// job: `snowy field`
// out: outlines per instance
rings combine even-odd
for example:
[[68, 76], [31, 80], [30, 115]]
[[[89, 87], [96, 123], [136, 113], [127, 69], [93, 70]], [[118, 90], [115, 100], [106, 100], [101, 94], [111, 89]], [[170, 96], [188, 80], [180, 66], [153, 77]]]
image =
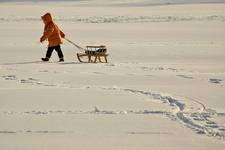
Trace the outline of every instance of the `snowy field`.
[[[225, 5], [224, 0], [169, 1], [163, 0], [122, 0], [52, 1], [44, 2], [40, 0], [36, 1], [21, 1], [11, 0], [14, 2], [0, 1], [0, 39], [1, 43], [0, 56], [0, 150], [51, 150], [55, 149], [66, 150], [157, 150], [223, 150], [225, 146], [225, 14]], [[40, 62], [40, 58], [45, 55], [47, 43], [40, 44], [39, 39], [43, 31], [43, 23], [39, 17], [47, 12], [52, 12], [55, 21], [65, 33], [67, 38], [84, 47], [88, 45], [106, 45], [109, 53], [109, 63], [79, 63], [76, 57], [76, 53], [81, 52], [65, 40], [62, 47], [65, 57], [65, 62], [59, 63], [55, 52], [49, 63]]]

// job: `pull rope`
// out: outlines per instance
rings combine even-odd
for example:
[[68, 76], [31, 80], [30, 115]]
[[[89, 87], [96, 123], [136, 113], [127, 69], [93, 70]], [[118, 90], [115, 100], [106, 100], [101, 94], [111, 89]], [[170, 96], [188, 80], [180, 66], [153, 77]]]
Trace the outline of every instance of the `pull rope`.
[[80, 50], [85, 51], [86, 49], [81, 47], [70, 40], [66, 38], [64, 39], [73, 45]]

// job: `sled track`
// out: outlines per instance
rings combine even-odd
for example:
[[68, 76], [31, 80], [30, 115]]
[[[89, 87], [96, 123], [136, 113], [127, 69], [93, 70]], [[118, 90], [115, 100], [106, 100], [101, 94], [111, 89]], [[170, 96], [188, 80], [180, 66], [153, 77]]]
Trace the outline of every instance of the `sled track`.
[[[168, 104], [172, 107], [176, 108], [176, 110], [170, 113], [167, 113], [167, 116], [171, 118], [173, 120], [178, 121], [184, 125], [185, 126], [193, 130], [198, 134], [204, 134], [208, 136], [223, 140], [225, 140], [225, 128], [223, 125], [219, 125], [215, 122], [211, 121], [210, 118], [214, 115], [218, 115], [218, 113], [217, 112], [211, 113], [207, 111], [205, 105], [198, 101], [199, 100], [189, 99], [185, 100], [174, 98], [176, 97], [170, 96], [165, 96], [159, 93], [154, 93], [156, 92], [138, 90], [125, 88], [103, 88], [101, 89], [108, 90], [120, 90], [133, 93], [136, 94], [141, 94], [146, 96], [151, 99], [158, 100], [166, 104]], [[197, 110], [193, 112], [191, 112], [185, 110], [189, 109], [189, 105], [184, 102], [190, 101], [193, 103], [197, 104], [199, 106], [195, 109]]]
[[225, 113], [219, 113], [208, 108], [202, 103], [198, 100], [190, 98], [177, 95], [173, 96], [169, 94], [164, 94], [156, 92], [150, 90], [146, 91], [137, 89], [118, 87], [91, 86], [87, 85], [88, 86], [77, 87], [69, 84], [49, 83], [42, 82], [38, 80], [32, 78], [24, 79], [20, 79], [15, 76], [2, 76], [3, 79], [8, 80], [12, 80], [16, 82], [23, 84], [34, 84], [39, 86], [43, 86], [47, 88], [55, 87], [60, 88], [77, 89], [83, 90], [92, 89], [102, 91], [121, 91], [131, 93], [137, 95], [142, 95], [147, 97], [150, 101], [154, 100], [170, 106], [172, 111], [168, 112], [163, 111], [159, 110], [155, 111], [151, 110], [141, 110], [137, 111], [129, 110], [121, 110], [117, 111], [111, 110], [101, 110], [95, 107], [95, 109], [90, 111], [76, 110], [71, 110], [67, 111], [63, 110], [54, 111], [54, 110], [45, 111], [41, 111], [35, 110], [28, 112], [2, 112], [3, 114], [8, 115], [18, 114], [37, 115], [60, 114], [74, 115], [75, 114], [90, 114], [111, 115], [142, 114], [148, 115], [152, 114], [163, 115], [169, 118], [174, 121], [176, 121], [196, 132], [198, 134], [206, 135], [207, 136], [216, 138], [225, 141], [225, 129], [224, 125], [219, 124], [215, 122], [210, 119], [214, 116], [221, 116], [225, 117]]

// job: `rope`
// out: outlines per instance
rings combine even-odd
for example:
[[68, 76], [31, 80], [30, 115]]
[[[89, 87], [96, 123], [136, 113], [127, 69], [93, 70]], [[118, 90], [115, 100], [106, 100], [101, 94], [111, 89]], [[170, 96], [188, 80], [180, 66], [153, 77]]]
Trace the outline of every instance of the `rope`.
[[85, 52], [86, 49], [81, 47], [70, 40], [66, 38], [64, 39], [73, 45], [80, 50], [84, 50]]

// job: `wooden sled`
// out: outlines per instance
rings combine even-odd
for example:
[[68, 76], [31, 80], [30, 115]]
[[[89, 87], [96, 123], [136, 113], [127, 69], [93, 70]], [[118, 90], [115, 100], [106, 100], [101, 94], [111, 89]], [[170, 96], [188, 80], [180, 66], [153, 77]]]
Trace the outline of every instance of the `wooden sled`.
[[[108, 62], [107, 57], [108, 56], [106, 46], [100, 45], [102, 46], [86, 46], [85, 52], [83, 53], [77, 53], [77, 57], [80, 62], [92, 63], [96, 63], [97, 61], [97, 60], [102, 63], [106, 63]], [[81, 59], [83, 58], [86, 57], [86, 61]], [[103, 62], [101, 58], [102, 58], [103, 56], [104, 60]], [[94, 58], [92, 61], [92, 57]]]

